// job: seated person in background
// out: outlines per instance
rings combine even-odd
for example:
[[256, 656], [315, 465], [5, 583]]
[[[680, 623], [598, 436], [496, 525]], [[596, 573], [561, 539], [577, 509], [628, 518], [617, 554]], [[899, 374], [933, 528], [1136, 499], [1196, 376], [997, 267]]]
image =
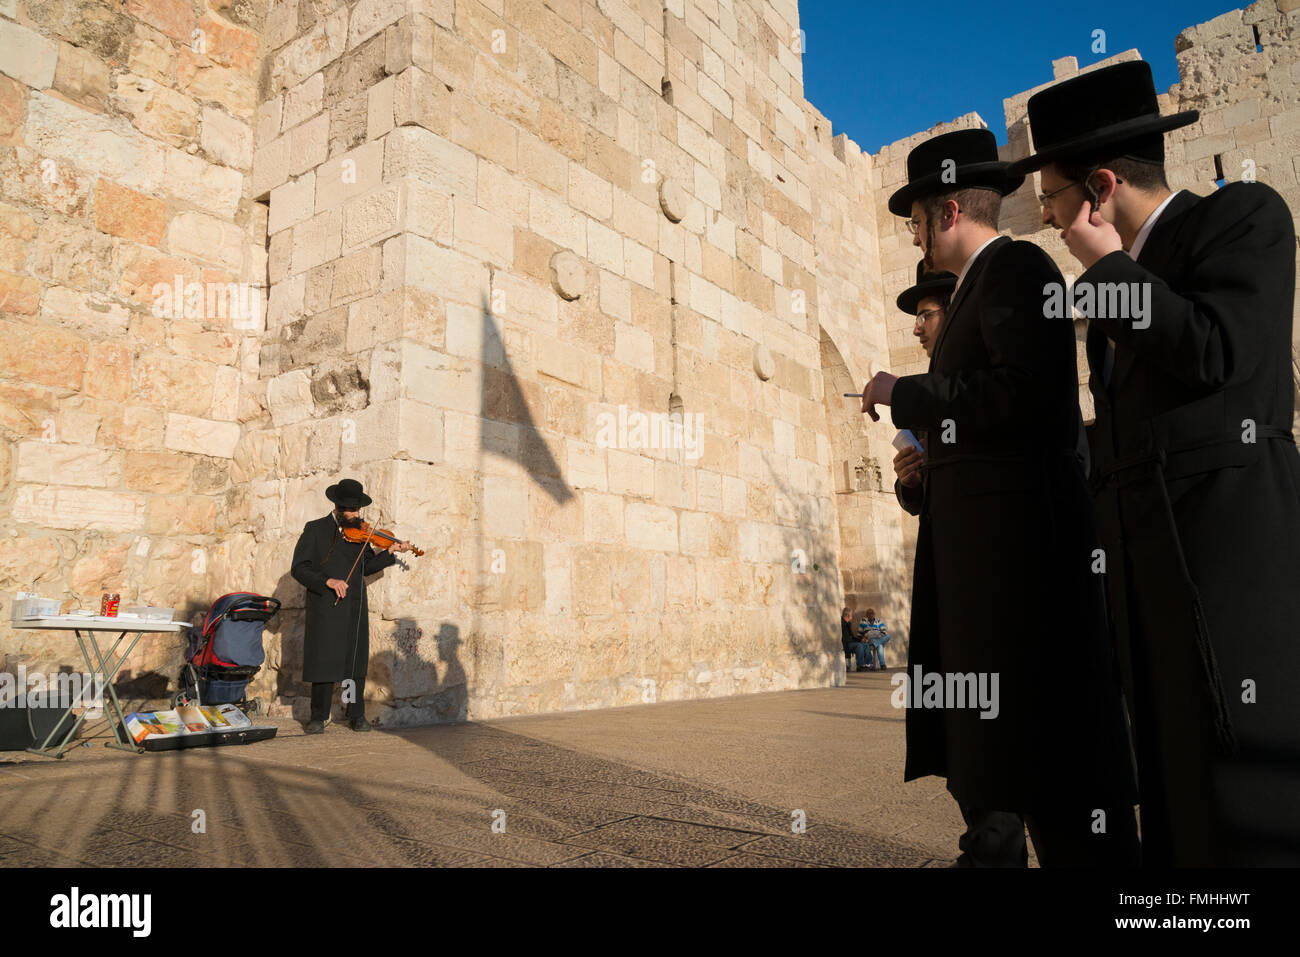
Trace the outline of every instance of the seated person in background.
[[877, 670], [885, 670], [883, 647], [890, 638], [882, 622], [876, 618], [874, 609], [868, 609], [860, 624], [860, 632], [859, 639], [868, 645], [868, 662], [875, 661]]

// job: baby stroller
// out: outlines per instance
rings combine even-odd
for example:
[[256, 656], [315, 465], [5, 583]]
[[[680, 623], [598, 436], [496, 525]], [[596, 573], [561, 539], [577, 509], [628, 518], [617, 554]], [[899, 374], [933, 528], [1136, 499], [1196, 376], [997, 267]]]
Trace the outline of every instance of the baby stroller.
[[250, 702], [245, 697], [248, 684], [259, 671], [265, 659], [262, 636], [266, 622], [278, 612], [281, 602], [274, 598], [246, 592], [237, 592], [222, 596], [209, 608], [201, 633], [192, 630], [187, 656], [179, 681], [180, 689], [173, 698], [173, 706], [233, 703], [249, 714], [257, 714], [264, 704], [259, 697]]

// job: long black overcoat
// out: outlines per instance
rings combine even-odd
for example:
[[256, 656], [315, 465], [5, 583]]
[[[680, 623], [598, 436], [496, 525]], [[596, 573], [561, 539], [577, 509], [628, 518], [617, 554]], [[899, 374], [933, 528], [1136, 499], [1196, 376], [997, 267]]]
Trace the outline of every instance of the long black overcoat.
[[907, 708], [905, 780], [932, 774], [946, 776], [950, 792], [973, 807], [1019, 812], [1130, 806], [1136, 798], [1131, 754], [1105, 618], [1102, 576], [1093, 572], [1096, 538], [1089, 493], [1077, 451], [1079, 419], [1075, 342], [1071, 321], [1044, 316], [1044, 288], [1063, 279], [1045, 252], [1031, 244], [998, 237], [977, 256], [953, 297], [927, 373], [899, 378], [894, 387], [891, 412], [895, 426], [927, 432], [927, 458], [922, 493], [914, 573], [908, 674], [998, 674], [999, 716], [983, 719], [978, 708]]
[[[1181, 191], [1162, 212], [1135, 262], [1123, 251], [1105, 256], [1079, 278], [1081, 283], [1148, 283], [1152, 291], [1150, 317], [1135, 323], [1097, 318], [1090, 323], [1087, 349], [1097, 416], [1091, 434], [1100, 529], [1110, 562], [1108, 581], [1138, 754], [1144, 864], [1179, 865], [1300, 864], [1300, 460], [1291, 431], [1295, 396], [1290, 360], [1296, 247], [1292, 214], [1276, 191], [1261, 183], [1236, 183], [1205, 197]], [[1117, 343], [1110, 387], [1102, 379], [1108, 335]]]
[[[388, 550], [377, 552], [367, 544], [361, 559], [356, 561], [363, 547], [344, 540], [333, 515], [328, 515], [305, 524], [294, 551], [291, 575], [306, 588], [306, 620], [304, 646], [303, 680], [307, 682], [337, 682], [365, 674], [369, 660], [369, 639], [365, 575], [369, 575], [395, 564], [396, 556]], [[349, 586], [346, 597], [335, 604], [336, 594], [325, 583], [330, 578], [346, 580]]]

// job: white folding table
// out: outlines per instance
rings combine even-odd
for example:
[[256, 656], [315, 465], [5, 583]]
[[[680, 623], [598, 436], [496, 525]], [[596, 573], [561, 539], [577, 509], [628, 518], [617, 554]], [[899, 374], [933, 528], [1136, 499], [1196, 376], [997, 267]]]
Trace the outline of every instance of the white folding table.
[[[115, 675], [144, 633], [179, 632], [192, 626], [185, 622], [168, 622], [123, 616], [116, 617], [64, 615], [60, 616], [19, 620], [11, 623], [13, 628], [74, 631], [93, 686], [96, 678], [101, 678], [107, 691], [111, 712], [108, 716], [115, 740], [106, 742], [106, 746], [137, 753], [144, 752], [129, 737], [125, 737], [126, 719], [113, 687]], [[84, 709], [53, 751], [51, 745], [61, 726], [79, 703], [74, 702], [64, 711], [40, 747], [28, 747], [30, 753], [61, 759], [86, 717]], [[96, 637], [97, 632], [117, 632], [118, 636], [113, 642], [106, 657], [101, 650]], [[135, 635], [120, 656], [115, 659], [118, 649], [131, 633]], [[91, 649], [96, 657], [92, 662]]]

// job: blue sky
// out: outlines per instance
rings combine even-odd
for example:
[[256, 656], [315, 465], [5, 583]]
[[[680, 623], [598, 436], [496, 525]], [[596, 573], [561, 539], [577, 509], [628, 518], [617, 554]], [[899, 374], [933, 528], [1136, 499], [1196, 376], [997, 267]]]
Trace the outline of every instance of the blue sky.
[[[1179, 81], [1173, 43], [1180, 30], [1249, 4], [1227, 0], [1099, 0], [1085, 4], [1067, 0], [984, 2], [945, 0], [800, 0], [801, 26], [805, 33], [804, 76], [806, 98], [831, 120], [834, 133], [845, 133], [871, 154], [891, 142], [971, 111], [978, 112], [1002, 144], [1006, 142], [1002, 99], [1052, 79], [1051, 60], [1074, 54], [1082, 67], [1133, 47], [1151, 64], [1158, 93]], [[1092, 53], [1093, 30], [1105, 30], [1106, 53]]]

